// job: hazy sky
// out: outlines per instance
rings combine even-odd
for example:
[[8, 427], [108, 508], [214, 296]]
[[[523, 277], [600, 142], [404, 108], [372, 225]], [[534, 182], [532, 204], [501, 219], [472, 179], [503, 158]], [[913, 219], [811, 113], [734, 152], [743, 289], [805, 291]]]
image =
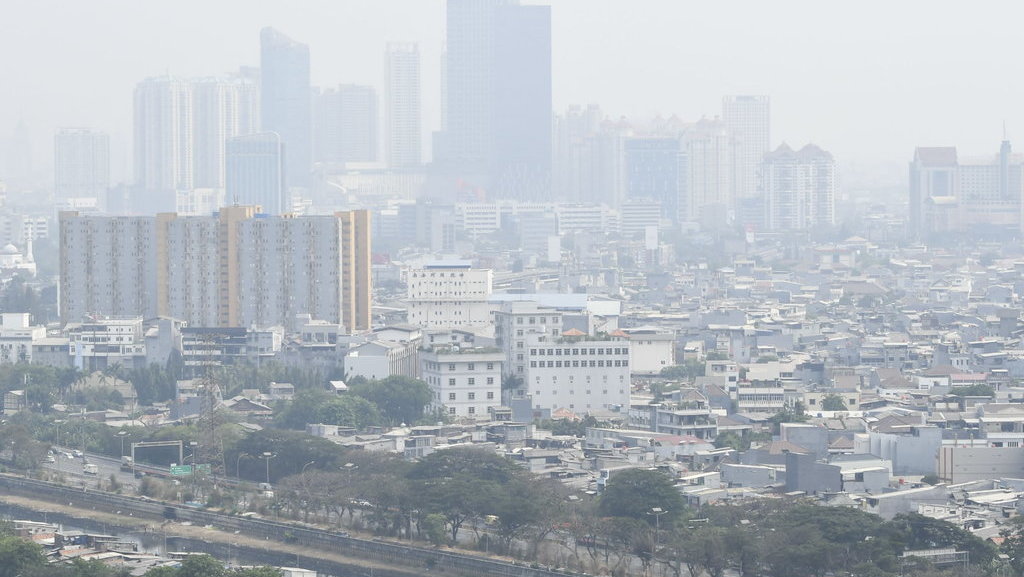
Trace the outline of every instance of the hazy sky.
[[[763, 93], [772, 97], [772, 141], [801, 145], [810, 140], [835, 153], [844, 166], [907, 163], [915, 145], [959, 145], [962, 154], [995, 153], [1004, 121], [1019, 150], [1024, 151], [1024, 75], [1021, 71], [1019, 30], [1024, 8], [1014, 2], [881, 1], [833, 2], [826, 1], [552, 0], [554, 93], [556, 111], [572, 103], [598, 102], [609, 115], [639, 117], [675, 113], [687, 121], [718, 114], [722, 94]], [[0, 140], [8, 140], [20, 118], [32, 129], [35, 166], [50, 166], [52, 133], [57, 126], [88, 126], [108, 130], [113, 138], [116, 176], [130, 164], [131, 98], [134, 84], [145, 77], [169, 72], [184, 76], [211, 75], [258, 63], [258, 30], [268, 24], [311, 46], [314, 84], [382, 83], [384, 43], [390, 40], [419, 41], [423, 63], [425, 124], [429, 130], [437, 126], [439, 114], [439, 58], [443, 42], [444, 4], [442, 0], [314, 0], [289, 2], [262, 0], [82, 0], [0, 0]]]

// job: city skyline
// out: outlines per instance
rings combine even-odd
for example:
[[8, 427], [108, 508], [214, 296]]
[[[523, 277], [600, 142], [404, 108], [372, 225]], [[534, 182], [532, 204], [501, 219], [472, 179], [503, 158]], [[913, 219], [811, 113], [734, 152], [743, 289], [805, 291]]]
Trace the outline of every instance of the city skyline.
[[[723, 94], [766, 94], [772, 98], [773, 144], [812, 142], [834, 152], [841, 163], [890, 163], [904, 168], [914, 145], [957, 145], [966, 150], [988, 151], [997, 140], [1005, 119], [1011, 140], [1024, 129], [1024, 114], [1013, 104], [1024, 89], [1024, 81], [1002, 72], [1011, 65], [1012, 21], [984, 19], [985, 35], [971, 32], [985, 15], [955, 11], [951, 6], [929, 4], [929, 29], [912, 25], [918, 15], [913, 6], [860, 5], [828, 11], [804, 1], [780, 7], [744, 4], [742, 11], [705, 4], [682, 6], [655, 1], [627, 13], [610, 3], [565, 0], [552, 5], [554, 110], [563, 111], [568, 104], [598, 102], [612, 118], [677, 114], [688, 122], [715, 115]], [[439, 127], [440, 99], [439, 61], [444, 32], [444, 2], [390, 2], [379, 4], [315, 5], [295, 15], [272, 3], [233, 13], [233, 19], [212, 17], [233, 10], [230, 2], [213, 8], [213, 16], [198, 23], [181, 18], [187, 7], [147, 7], [145, 15], [115, 3], [91, 3], [86, 14], [78, 7], [64, 7], [73, 28], [51, 20], [43, 7], [21, 6], [22, 26], [0, 42], [6, 51], [28, 44], [76, 45], [76, 51], [44, 50], [2, 65], [0, 76], [20, 79], [0, 99], [0, 137], [9, 141], [19, 120], [24, 119], [31, 132], [37, 171], [51, 161], [52, 133], [60, 126], [84, 126], [111, 133], [113, 180], [125, 181], [130, 160], [130, 87], [141, 79], [169, 71], [185, 76], [215, 75], [259, 62], [258, 30], [268, 24], [310, 47], [312, 84], [365, 83], [382, 88], [384, 74], [379, 55], [388, 41], [418, 41], [423, 62], [424, 140]], [[81, 87], [71, 107], [59, 86], [66, 81]], [[138, 26], [113, 28], [115, 10]], [[320, 16], [336, 12], [350, 16], [340, 25]], [[187, 34], [190, 42], [170, 42]], [[812, 67], [815, 75], [797, 74]]]

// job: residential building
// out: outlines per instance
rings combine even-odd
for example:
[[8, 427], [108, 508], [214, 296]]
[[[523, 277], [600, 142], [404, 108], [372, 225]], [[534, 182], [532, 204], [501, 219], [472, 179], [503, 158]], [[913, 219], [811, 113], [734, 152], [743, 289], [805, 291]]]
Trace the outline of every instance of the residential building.
[[118, 315], [168, 316], [184, 320], [194, 326], [245, 327], [293, 326], [301, 314], [344, 325], [350, 330], [366, 330], [370, 324], [370, 272], [369, 217], [366, 211], [341, 212], [331, 216], [287, 217], [264, 215], [251, 206], [224, 207], [216, 216], [184, 217], [164, 213], [155, 217], [89, 217], [70, 212], [61, 213], [61, 319], [65, 324], [91, 313]]
[[634, 137], [625, 139], [624, 146], [626, 181], [626, 195], [630, 200], [639, 199], [652, 200], [659, 203], [662, 212], [660, 217], [676, 222], [680, 220], [680, 212], [687, 197], [688, 173], [688, 158], [679, 137]]
[[722, 104], [722, 118], [732, 140], [732, 149], [733, 171], [732, 177], [733, 195], [737, 202], [757, 196], [760, 189], [759, 175], [763, 156], [770, 151], [770, 100], [768, 96], [760, 95], [734, 95], [724, 97]]
[[33, 363], [34, 344], [47, 337], [45, 327], [38, 325], [31, 325], [30, 313], [3, 313], [0, 317], [0, 364]]
[[719, 119], [702, 119], [686, 129], [684, 138], [687, 161], [687, 172], [686, 203], [681, 202], [680, 211], [682, 220], [697, 223], [705, 227], [720, 227], [732, 221], [735, 208], [732, 181], [732, 142], [730, 134], [725, 123]]
[[490, 309], [488, 299], [492, 292], [493, 272], [489, 269], [476, 269], [467, 261], [443, 261], [428, 264], [422, 267], [409, 269], [406, 273], [408, 314], [408, 323], [425, 328], [449, 328], [485, 325], [490, 323]]
[[360, 376], [373, 380], [383, 379], [394, 376], [418, 377], [419, 371], [418, 342], [403, 342], [379, 340], [372, 340], [349, 348], [344, 357], [344, 370], [347, 378]]
[[495, 349], [451, 347], [440, 347], [420, 353], [422, 378], [430, 387], [434, 395], [431, 407], [442, 411], [451, 416], [483, 420], [489, 420], [488, 408], [501, 405], [501, 382], [503, 354]]
[[56, 132], [54, 140], [54, 187], [55, 199], [66, 199], [89, 198], [105, 199], [107, 190], [110, 185], [109, 135], [104, 132], [82, 128], [61, 128]]
[[376, 90], [372, 86], [350, 85], [342, 85], [335, 89], [330, 89], [318, 92], [315, 98], [314, 158], [316, 162], [343, 163], [370, 163], [378, 161], [378, 102]]
[[562, 334], [562, 321], [561, 312], [553, 308], [539, 306], [536, 302], [526, 301], [509, 301], [500, 303], [499, 308], [494, 313], [495, 344], [504, 351], [506, 361], [503, 365], [504, 375], [524, 379], [529, 362], [527, 356], [527, 340], [530, 335], [543, 334], [553, 337], [557, 337]]
[[136, 185], [145, 194], [145, 206], [166, 211], [174, 198], [170, 196], [177, 190], [194, 188], [192, 95], [190, 81], [169, 76], [147, 78], [136, 86], [134, 96], [134, 136], [133, 141], [134, 177]]
[[269, 27], [261, 29], [260, 95], [261, 117], [261, 131], [278, 133], [286, 151], [285, 166], [289, 186], [309, 187], [312, 162], [312, 123], [309, 49], [307, 45], [297, 42], [275, 29]]
[[[629, 406], [631, 381], [630, 376], [630, 344], [624, 333], [618, 332], [606, 337], [591, 337], [572, 329], [557, 337], [536, 333], [528, 336], [526, 345], [526, 374], [520, 387], [528, 395], [535, 410], [551, 410], [566, 409], [578, 414], [621, 410]], [[513, 398], [522, 397], [513, 391]]]
[[90, 373], [118, 365], [128, 369], [145, 366], [145, 341], [143, 335], [143, 318], [139, 316], [93, 316], [84, 322], [69, 325], [65, 327], [69, 342], [69, 353], [74, 367]]
[[837, 177], [836, 163], [831, 154], [814, 145], [807, 145], [796, 152], [784, 143], [771, 153], [764, 155], [762, 174], [767, 210], [767, 228], [771, 230], [791, 231], [835, 225], [835, 213]]
[[191, 80], [191, 101], [193, 125], [192, 139], [193, 168], [194, 172], [193, 185], [197, 188], [223, 189], [225, 185], [226, 143], [231, 138], [256, 132], [259, 126], [257, 85], [248, 79], [240, 77], [219, 78], [215, 77]]
[[422, 162], [421, 149], [421, 93], [420, 56], [418, 44], [412, 43], [388, 43], [385, 57], [386, 63], [385, 147], [388, 168], [405, 170], [419, 168]]
[[645, 326], [622, 329], [630, 341], [630, 364], [632, 373], [638, 375], [658, 375], [664, 368], [675, 365], [675, 354], [676, 338], [674, 332], [650, 326]]

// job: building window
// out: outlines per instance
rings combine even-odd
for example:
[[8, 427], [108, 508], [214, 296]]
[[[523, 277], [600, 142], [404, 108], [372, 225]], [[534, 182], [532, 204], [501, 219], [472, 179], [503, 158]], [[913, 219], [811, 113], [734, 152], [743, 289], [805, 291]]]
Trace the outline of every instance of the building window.
[[450, 378], [448, 381], [449, 386], [455, 386], [456, 382], [456, 379], [454, 378]]
[[452, 392], [453, 393], [449, 393], [448, 398], [449, 401], [455, 401], [456, 399], [456, 393]]
[[450, 363], [452, 364], [449, 364], [449, 371], [454, 371], [456, 370], [456, 366], [454, 363]]
[[475, 400], [475, 392], [469, 392], [468, 395], [468, 400]]
[[468, 407], [468, 414], [475, 414], [475, 407], [471, 407]]
[[474, 371], [475, 369], [475, 364], [473, 363], [469, 363], [467, 369], [469, 371]]
[[492, 377], [487, 377], [487, 384], [489, 385], [493, 385], [494, 383], [494, 378]]
[[471, 378], [468, 378], [468, 385], [475, 385], [475, 378]]
[[486, 368], [488, 370], [493, 370], [494, 368], [494, 364], [492, 363], [487, 363]]
[[456, 414], [456, 408], [454, 407], [450, 407], [448, 408], [448, 412], [451, 416], [452, 415]]
[[493, 400], [494, 396], [494, 395], [493, 391], [488, 391], [487, 394], [487, 399], [489, 400]]

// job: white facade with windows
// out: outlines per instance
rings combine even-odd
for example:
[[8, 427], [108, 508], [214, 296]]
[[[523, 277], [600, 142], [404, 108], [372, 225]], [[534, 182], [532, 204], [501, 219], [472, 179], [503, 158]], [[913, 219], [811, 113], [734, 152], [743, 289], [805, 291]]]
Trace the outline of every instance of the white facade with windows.
[[488, 408], [501, 405], [501, 382], [503, 354], [493, 349], [461, 349], [454, 346], [422, 352], [420, 357], [422, 378], [430, 387], [433, 393], [431, 408], [440, 409], [448, 416], [486, 420], [490, 417]]
[[601, 339], [590, 337], [550, 337], [538, 334], [529, 336], [526, 350], [527, 366], [523, 386], [530, 396], [534, 409], [567, 409], [582, 414], [597, 410], [617, 410], [629, 406], [630, 394], [630, 342], [623, 336], [614, 336]]
[[12, 364], [22, 362], [32, 363], [33, 344], [47, 337], [45, 326], [30, 324], [30, 313], [3, 313], [0, 317], [3, 321], [0, 325], [0, 364]]
[[408, 323], [425, 328], [450, 328], [487, 325], [491, 322], [488, 298], [492, 292], [493, 272], [489, 269], [474, 269], [468, 261], [431, 263], [421, 268], [408, 269], [407, 274]]
[[561, 313], [552, 308], [542, 307], [532, 301], [512, 301], [502, 303], [499, 309], [494, 312], [495, 344], [504, 351], [506, 360], [504, 374], [524, 378], [528, 364], [526, 345], [528, 337], [533, 334], [539, 334], [557, 337], [561, 334], [562, 324]]

